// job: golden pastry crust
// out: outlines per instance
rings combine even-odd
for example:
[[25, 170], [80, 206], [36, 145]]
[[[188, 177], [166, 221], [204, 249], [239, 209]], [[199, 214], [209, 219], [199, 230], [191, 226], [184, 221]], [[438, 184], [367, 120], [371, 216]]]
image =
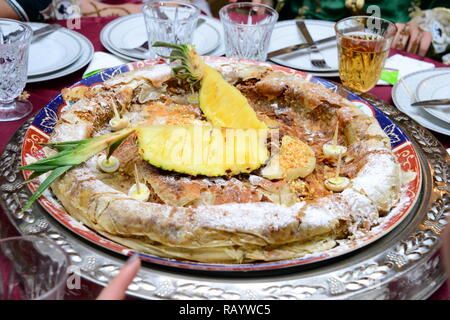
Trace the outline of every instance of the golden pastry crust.
[[[314, 172], [303, 180], [290, 182], [266, 180], [256, 174], [228, 179], [209, 179], [175, 175], [153, 167], [136, 155], [136, 137], [130, 136], [114, 154], [121, 160], [121, 178], [130, 174], [136, 164], [150, 188], [152, 194], [149, 202], [134, 200], [126, 194], [127, 184], [120, 185], [112, 175], [107, 178], [95, 168], [96, 156], [79, 166], [74, 168], [52, 184], [52, 190], [68, 212], [86, 225], [113, 240], [134, 249], [165, 257], [206, 262], [239, 263], [260, 260], [268, 261], [296, 258], [307, 254], [330, 249], [336, 245], [335, 240], [354, 234], [358, 230], [368, 230], [378, 222], [379, 214], [387, 212], [396, 205], [400, 195], [400, 168], [389, 146], [389, 139], [373, 117], [367, 116], [351, 103], [328, 89], [305, 81], [294, 75], [264, 67], [259, 71], [253, 65], [250, 72], [232, 70], [219, 65], [214, 65], [226, 78], [233, 79], [235, 85], [245, 93], [260, 118], [279, 128], [282, 134], [289, 134], [308, 142], [320, 161]], [[77, 96], [77, 103], [63, 111], [51, 138], [52, 142], [84, 139], [108, 132], [104, 125], [112, 115], [112, 109], [104, 102], [112, 96], [125, 97], [126, 115], [132, 124], [170, 124], [175, 118], [170, 109], [158, 109], [154, 106], [170, 106], [177, 100], [180, 111], [175, 113], [188, 123], [203, 120], [198, 108], [188, 104], [182, 88], [172, 87], [170, 69], [160, 65], [118, 76], [108, 81], [93, 95]], [[334, 131], [329, 122], [339, 120], [341, 140], [349, 149], [344, 159], [343, 173], [351, 179], [351, 186], [340, 193], [332, 193], [323, 187], [323, 179], [331, 175], [336, 164], [322, 157], [322, 145], [331, 140]], [[147, 91], [145, 104], [139, 101], [143, 88]], [[153, 89], [155, 94], [147, 93]]]

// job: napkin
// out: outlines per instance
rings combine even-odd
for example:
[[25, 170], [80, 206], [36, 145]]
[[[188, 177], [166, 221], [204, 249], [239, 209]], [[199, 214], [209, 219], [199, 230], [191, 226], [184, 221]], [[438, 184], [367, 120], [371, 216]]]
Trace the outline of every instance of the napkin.
[[[431, 69], [435, 67], [434, 64], [418, 60], [398, 54], [396, 54], [387, 59], [384, 68], [387, 69], [395, 69], [399, 71], [398, 78], [399, 79], [409, 74], [417, 71]], [[377, 85], [390, 85], [387, 81], [379, 80]]]
[[103, 70], [121, 65], [130, 62], [128, 61], [108, 53], [102, 52], [95, 52], [91, 61], [89, 65], [83, 74], [83, 78], [87, 77]]

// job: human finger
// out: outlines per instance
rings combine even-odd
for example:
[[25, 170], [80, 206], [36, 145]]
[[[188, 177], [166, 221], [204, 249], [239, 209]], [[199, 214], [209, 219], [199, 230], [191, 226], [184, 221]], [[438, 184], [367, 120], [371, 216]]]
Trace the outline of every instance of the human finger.
[[128, 287], [131, 283], [138, 272], [140, 268], [141, 264], [138, 255], [133, 255], [128, 261], [125, 266], [121, 269], [119, 273], [110, 283], [100, 294], [96, 300], [123, 300], [125, 297], [125, 293]]
[[410, 29], [409, 30], [410, 35], [409, 38], [408, 44], [406, 50], [411, 53], [417, 53], [420, 43], [420, 37], [422, 33], [422, 31], [417, 24], [413, 23], [408, 23]]
[[431, 44], [432, 40], [432, 36], [430, 32], [428, 32], [424, 31], [421, 36], [420, 39], [420, 43], [419, 48], [417, 54], [422, 55], [420, 56], [425, 56]]
[[404, 36], [404, 30], [406, 26], [405, 24], [397, 23], [396, 24], [397, 28], [397, 32], [392, 42], [391, 48], [401, 49], [400, 47], [402, 44], [402, 40]]

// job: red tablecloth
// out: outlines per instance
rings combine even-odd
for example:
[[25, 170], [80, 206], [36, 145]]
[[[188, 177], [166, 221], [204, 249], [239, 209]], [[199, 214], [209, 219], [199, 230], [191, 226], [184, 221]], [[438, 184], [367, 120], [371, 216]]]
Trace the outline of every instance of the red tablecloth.
[[[30, 94], [30, 100], [33, 104], [34, 108], [33, 114], [37, 112], [43, 107], [64, 88], [80, 80], [84, 69], [65, 77], [50, 81], [27, 85], [26, 89]], [[103, 27], [115, 17], [107, 17], [105, 18], [82, 18], [81, 29], [77, 31], [89, 38], [93, 44], [96, 51], [107, 51], [100, 42], [99, 35]], [[0, 152], [2, 152], [7, 143], [17, 129], [21, 126], [25, 119], [17, 121], [4, 123], [0, 123], [1, 128], [0, 143]], [[74, 291], [69, 294], [68, 298], [91, 298], [96, 296], [100, 289], [96, 285], [84, 282], [81, 291]], [[392, 86], [377, 86], [369, 92], [375, 96], [393, 105], [391, 95]], [[15, 235], [15, 230], [9, 226], [7, 226], [8, 222], [4, 219], [4, 215], [0, 211], [0, 236], [11, 235]], [[445, 284], [429, 299], [450, 300], [450, 293]], [[400, 53], [404, 55], [434, 63], [437, 67], [444, 67], [446, 66], [430, 59], [421, 57], [396, 50], [392, 50], [391, 54]], [[450, 147], [450, 137], [432, 132], [446, 148]], [[65, 26], [65, 21], [59, 21], [55, 22]], [[110, 0], [109, 2], [115, 2]]]

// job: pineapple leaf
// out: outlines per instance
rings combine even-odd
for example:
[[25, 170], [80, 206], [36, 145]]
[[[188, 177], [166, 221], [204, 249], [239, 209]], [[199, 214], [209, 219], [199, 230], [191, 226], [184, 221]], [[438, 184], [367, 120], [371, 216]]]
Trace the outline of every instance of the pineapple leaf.
[[81, 144], [83, 144], [88, 142], [92, 139], [83, 139], [85, 140], [72, 141], [56, 143], [40, 143], [40, 145], [46, 146], [52, 148], [53, 148], [59, 151], [62, 151], [73, 148]]
[[32, 173], [27, 180], [23, 181], [22, 185], [23, 184], [24, 185], [31, 182], [33, 180], [38, 177], [47, 172], [48, 171], [36, 171]]
[[60, 176], [70, 169], [73, 166], [64, 166], [56, 169], [52, 171], [52, 172], [41, 184], [22, 209], [22, 213], [23, 212], [29, 209], [34, 201], [36, 201], [49, 186]]
[[121, 144], [126, 138], [127, 137], [123, 137], [123, 138], [117, 141], [110, 146], [108, 150], [107, 158], [108, 160], [113, 153]]
[[44, 144], [53, 147], [61, 151], [55, 155], [21, 167], [18, 169], [33, 171], [26, 183], [43, 174], [52, 171], [50, 175], [44, 180], [36, 191], [29, 200], [22, 210], [23, 211], [27, 210], [36, 199], [60, 176], [73, 167], [87, 160], [96, 154], [109, 147], [114, 151], [126, 137], [134, 131], [134, 128], [128, 128], [117, 132], [84, 140], [73, 141], [51, 144]]
[[26, 165], [28, 166], [19, 167], [19, 170], [33, 171], [37, 172], [41, 172], [44, 173], [53, 170], [59, 166], [51, 165], [39, 165], [35, 166], [31, 165]]
[[180, 61], [181, 65], [173, 67], [172, 69], [176, 77], [186, 81], [192, 86], [193, 86], [199, 83], [203, 77], [203, 73], [202, 68], [203, 62], [198, 54], [195, 50], [194, 46], [190, 44], [181, 44], [177, 45], [158, 41], [153, 44], [153, 47], [161, 47], [173, 49], [170, 56], [165, 56], [159, 55], [164, 58], [168, 59], [172, 62], [176, 61]]

